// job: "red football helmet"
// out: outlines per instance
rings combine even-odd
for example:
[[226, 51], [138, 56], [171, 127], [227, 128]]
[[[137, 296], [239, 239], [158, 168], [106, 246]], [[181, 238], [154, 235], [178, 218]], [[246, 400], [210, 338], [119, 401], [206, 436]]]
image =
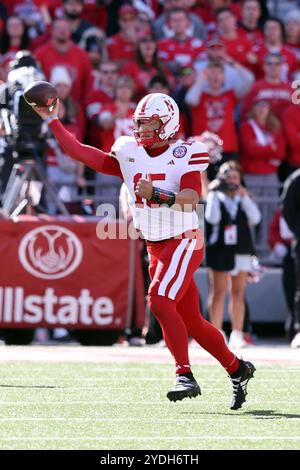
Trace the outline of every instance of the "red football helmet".
[[[134, 127], [134, 135], [138, 144], [142, 146], [148, 147], [158, 142], [167, 141], [175, 135], [179, 128], [179, 110], [175, 101], [168, 95], [161, 93], [153, 93], [147, 95], [139, 102], [133, 115]], [[152, 136], [145, 138], [140, 135], [139, 126], [140, 121], [149, 122], [154, 120], [159, 122], [160, 124], [159, 128], [152, 131]]]

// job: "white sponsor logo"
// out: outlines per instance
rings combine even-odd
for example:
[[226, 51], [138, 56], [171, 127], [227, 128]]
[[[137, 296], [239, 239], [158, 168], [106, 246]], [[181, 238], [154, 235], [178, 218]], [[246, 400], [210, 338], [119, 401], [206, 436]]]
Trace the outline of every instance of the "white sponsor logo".
[[26, 271], [36, 277], [44, 279], [59, 279], [67, 276], [77, 269], [82, 260], [83, 252], [82, 244], [76, 235], [72, 232], [64, 227], [53, 225], [45, 225], [32, 230], [25, 235], [22, 240], [19, 247], [19, 258], [22, 265]]
[[46, 288], [43, 295], [31, 295], [25, 296], [23, 287], [0, 287], [0, 320], [1, 324], [22, 323], [33, 325], [44, 323], [50, 326], [53, 325], [70, 326], [75, 325], [90, 326], [95, 325], [104, 326], [113, 324], [114, 306], [112, 300], [108, 297], [101, 297], [94, 299], [90, 294], [89, 289], [81, 289], [79, 297], [70, 295], [56, 296], [54, 288]]

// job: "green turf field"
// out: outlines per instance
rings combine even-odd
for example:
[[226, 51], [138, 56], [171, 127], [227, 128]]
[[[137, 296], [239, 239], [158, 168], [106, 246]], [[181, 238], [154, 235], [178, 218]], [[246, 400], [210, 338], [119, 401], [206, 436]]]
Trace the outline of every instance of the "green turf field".
[[173, 380], [173, 367], [163, 364], [113, 364], [77, 363], [73, 364], [27, 363], [1, 363], [0, 368], [0, 449], [7, 449], [160, 449], [300, 449], [300, 366], [258, 366], [255, 377], [249, 384], [248, 401], [240, 412], [229, 411], [228, 405], [231, 393], [230, 383], [221, 367], [208, 365], [195, 366], [194, 371], [202, 390], [202, 397], [175, 403], [168, 402], [165, 395]]

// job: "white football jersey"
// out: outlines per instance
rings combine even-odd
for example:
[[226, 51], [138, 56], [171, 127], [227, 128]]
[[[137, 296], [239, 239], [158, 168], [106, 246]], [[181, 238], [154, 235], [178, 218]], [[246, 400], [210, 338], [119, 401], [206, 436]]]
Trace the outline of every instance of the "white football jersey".
[[140, 178], [145, 178], [150, 174], [154, 186], [177, 193], [179, 192], [181, 177], [188, 172], [203, 171], [208, 167], [209, 159], [206, 145], [197, 141], [187, 143], [180, 139], [170, 145], [166, 151], [158, 156], [152, 158], [142, 146], [138, 146], [134, 137], [121, 136], [114, 144], [110, 155], [118, 160], [129, 195], [128, 201], [133, 217], [135, 227], [142, 232], [143, 237], [148, 240], [153, 241], [168, 239], [181, 234], [188, 230], [198, 228], [198, 218], [196, 212], [184, 212], [155, 204], [140, 197], [135, 194], [135, 188]]

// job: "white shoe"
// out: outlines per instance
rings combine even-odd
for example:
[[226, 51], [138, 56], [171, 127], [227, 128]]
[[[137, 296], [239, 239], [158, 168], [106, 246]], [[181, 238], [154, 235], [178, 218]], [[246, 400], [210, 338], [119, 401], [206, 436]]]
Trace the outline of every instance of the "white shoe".
[[226, 334], [224, 330], [221, 329], [219, 330], [223, 337], [226, 345], [228, 345], [228, 339]]
[[290, 348], [297, 349], [295, 348], [300, 348], [300, 332], [298, 332], [293, 339], [290, 346], [292, 347]]
[[248, 343], [244, 340], [243, 333], [242, 331], [234, 330], [233, 330], [230, 336], [228, 345], [230, 349], [239, 349], [244, 348], [248, 346]]
[[141, 347], [145, 345], [146, 343], [145, 339], [141, 337], [131, 337], [128, 342], [129, 342], [129, 346]]

